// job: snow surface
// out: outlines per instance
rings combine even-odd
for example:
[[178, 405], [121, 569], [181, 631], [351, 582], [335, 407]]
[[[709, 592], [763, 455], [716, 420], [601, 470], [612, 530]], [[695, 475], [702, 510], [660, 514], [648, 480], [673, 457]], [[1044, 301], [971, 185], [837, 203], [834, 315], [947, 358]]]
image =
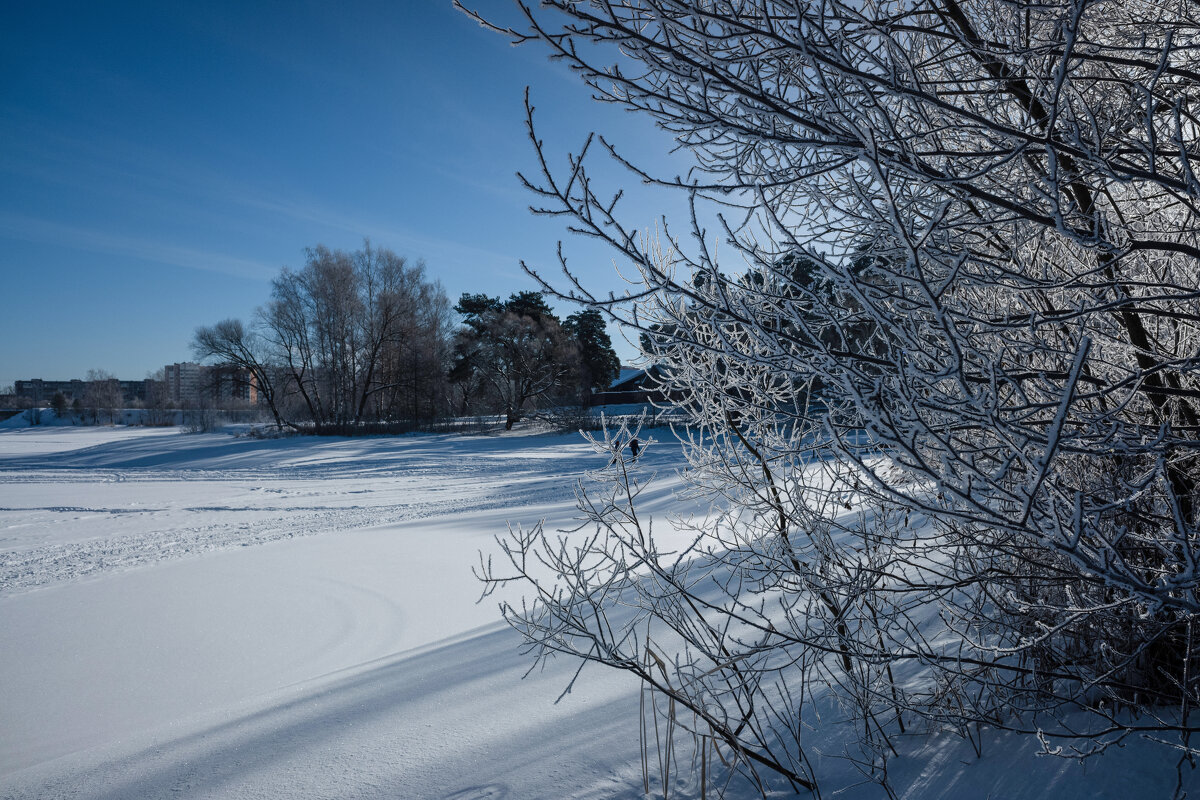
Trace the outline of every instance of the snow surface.
[[[572, 526], [574, 480], [604, 462], [577, 437], [553, 435], [250, 439], [221, 434], [185, 435], [171, 428], [14, 428], [0, 433], [0, 798], [152, 798], [632, 798], [641, 796], [637, 685], [624, 674], [593, 668], [556, 704], [577, 665], [560, 661], [521, 680], [529, 666], [516, 634], [498, 622], [494, 600], [480, 603], [471, 568], [510, 522]], [[1174, 761], [1137, 744], [1085, 764], [1033, 756], [1038, 744], [988, 734], [983, 760], [954, 736], [912, 737], [891, 771], [904, 798], [1099, 798], [1168, 797], [1175, 782]], [[831, 728], [812, 732], [826, 797], [883, 798], [839, 756], [849, 740]], [[645, 452], [644, 467], [659, 474], [642, 507], [660, 517], [671, 507], [682, 459], [677, 445], [661, 443]], [[728, 797], [750, 797], [747, 788], [735, 786]]]

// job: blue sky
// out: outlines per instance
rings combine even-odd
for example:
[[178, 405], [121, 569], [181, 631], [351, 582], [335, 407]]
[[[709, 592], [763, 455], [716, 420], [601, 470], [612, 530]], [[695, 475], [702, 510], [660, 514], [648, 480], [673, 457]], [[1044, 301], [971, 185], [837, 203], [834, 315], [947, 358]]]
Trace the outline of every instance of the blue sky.
[[[22, 378], [66, 379], [96, 367], [133, 380], [170, 362], [188, 359], [193, 329], [229, 317], [249, 318], [269, 297], [269, 281], [283, 265], [300, 266], [306, 245], [356, 249], [364, 239], [425, 263], [453, 300], [465, 290], [503, 296], [534, 285], [518, 266], [521, 259], [553, 268], [555, 243], [566, 236], [563, 222], [534, 217], [514, 173], [534, 168], [533, 153], [524, 129], [523, 90], [531, 86], [541, 134], [557, 154], [579, 146], [589, 130], [601, 130], [639, 158], [665, 163], [670, 141], [647, 122], [590, 100], [586, 87], [537, 49], [513, 46], [453, 9], [448, 0], [375, 3], [22, 3], [8, 9], [0, 43], [0, 387]], [[611, 253], [586, 242], [566, 238], [573, 265], [598, 289], [618, 289]], [[660, 209], [634, 196], [628, 217], [640, 227], [652, 226]], [[508, 3], [485, 0], [477, 5], [490, 15], [512, 15]], [[633, 179], [613, 173], [614, 186]]]

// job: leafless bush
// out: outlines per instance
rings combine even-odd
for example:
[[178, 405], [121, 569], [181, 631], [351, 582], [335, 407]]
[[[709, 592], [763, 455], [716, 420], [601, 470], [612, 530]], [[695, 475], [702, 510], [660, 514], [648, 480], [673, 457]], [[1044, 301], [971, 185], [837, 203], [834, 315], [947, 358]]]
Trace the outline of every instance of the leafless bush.
[[197, 408], [193, 409], [186, 409], [181, 412], [181, 422], [186, 433], [211, 433], [216, 432], [225, 424], [226, 420], [221, 412], [213, 408]]
[[580, 405], [561, 405], [546, 410], [542, 415], [550, 426], [559, 432], [596, 431], [602, 427], [598, 415], [593, 414], [589, 407]]

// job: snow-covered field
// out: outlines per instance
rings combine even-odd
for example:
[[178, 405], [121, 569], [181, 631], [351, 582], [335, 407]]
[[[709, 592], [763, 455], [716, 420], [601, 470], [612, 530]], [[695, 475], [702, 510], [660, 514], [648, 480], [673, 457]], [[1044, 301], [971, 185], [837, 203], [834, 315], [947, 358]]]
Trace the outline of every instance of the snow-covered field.
[[[480, 603], [471, 568], [511, 521], [569, 527], [574, 514], [573, 481], [604, 462], [577, 436], [535, 435], [259, 440], [143, 428], [37, 428], [0, 431], [0, 797], [429, 798], [631, 798], [641, 796], [637, 686], [624, 676], [594, 668], [556, 705], [576, 665], [560, 662], [527, 677], [518, 636], [498, 622], [494, 600]], [[1034, 759], [1036, 743], [996, 741], [981, 761], [953, 737], [914, 738], [892, 774], [907, 798], [1170, 797], [1175, 763], [1130, 747], [1082, 767], [1060, 759]], [[660, 515], [670, 506], [682, 460], [677, 446], [664, 442], [646, 452], [644, 467], [659, 474], [642, 507]], [[826, 797], [883, 797], [870, 785], [834, 792], [857, 782], [849, 765], [825, 758]], [[836, 757], [837, 736], [824, 749]]]
[[[571, 521], [573, 478], [600, 461], [577, 437], [539, 436], [256, 440], [138, 428], [60, 428], [0, 433], [0, 794], [25, 797], [290, 796], [470, 797], [474, 795], [551, 796], [559, 783], [606, 783], [615, 758], [631, 750], [620, 737], [636, 688], [608, 677], [554, 706], [570, 668], [521, 682], [527, 664], [490, 601], [480, 605], [471, 567], [509, 520]], [[577, 729], [575, 714], [597, 717]]]

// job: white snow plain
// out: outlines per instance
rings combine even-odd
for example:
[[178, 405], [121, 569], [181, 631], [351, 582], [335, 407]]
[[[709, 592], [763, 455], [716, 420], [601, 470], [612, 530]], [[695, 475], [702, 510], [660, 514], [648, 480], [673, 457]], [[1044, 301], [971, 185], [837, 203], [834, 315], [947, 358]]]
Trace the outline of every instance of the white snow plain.
[[[637, 684], [621, 673], [591, 667], [557, 704], [577, 665], [560, 661], [530, 675], [518, 636], [498, 621], [494, 599], [476, 604], [480, 588], [470, 570], [510, 523], [573, 527], [575, 480], [604, 462], [577, 436], [554, 435], [251, 439], [222, 434], [185, 435], [171, 429], [58, 427], [0, 431], [0, 797], [9, 798], [565, 798], [641, 798]], [[1037, 742], [991, 735], [983, 759], [954, 736], [912, 737], [891, 772], [903, 798], [1101, 798], [1168, 797], [1175, 784], [1175, 758], [1135, 745], [1080, 766], [1062, 759], [1034, 758]], [[845, 737], [813, 731], [826, 796], [857, 799], [884, 796], [839, 756]], [[645, 453], [643, 467], [659, 476], [643, 497], [643, 509], [660, 519], [672, 507], [682, 459], [678, 444], [662, 442]], [[749, 797], [749, 787], [733, 786], [728, 797]]]

